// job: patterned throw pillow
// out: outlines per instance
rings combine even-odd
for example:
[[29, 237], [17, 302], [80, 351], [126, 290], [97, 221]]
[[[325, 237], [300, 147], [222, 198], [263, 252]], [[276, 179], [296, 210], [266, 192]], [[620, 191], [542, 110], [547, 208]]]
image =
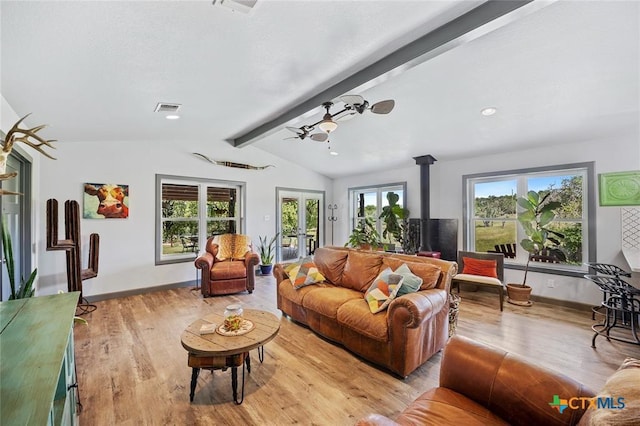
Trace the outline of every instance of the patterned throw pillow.
[[465, 274], [485, 276], [495, 278], [497, 278], [497, 262], [494, 260], [484, 260], [471, 258], [467, 257], [463, 257], [463, 261], [464, 265], [462, 273]]
[[416, 275], [412, 273], [408, 265], [404, 263], [393, 272], [396, 274], [402, 275], [404, 278], [402, 285], [398, 291], [397, 294], [398, 297], [402, 295], [418, 291], [423, 283], [423, 279]]
[[391, 302], [396, 296], [403, 283], [404, 277], [401, 275], [394, 273], [390, 268], [386, 268], [376, 277], [370, 287], [366, 292], [364, 297], [372, 313], [377, 313], [386, 309]]
[[311, 257], [307, 257], [298, 261], [298, 262], [287, 265], [284, 269], [295, 290], [305, 286], [318, 283], [325, 281], [325, 277], [319, 272]]

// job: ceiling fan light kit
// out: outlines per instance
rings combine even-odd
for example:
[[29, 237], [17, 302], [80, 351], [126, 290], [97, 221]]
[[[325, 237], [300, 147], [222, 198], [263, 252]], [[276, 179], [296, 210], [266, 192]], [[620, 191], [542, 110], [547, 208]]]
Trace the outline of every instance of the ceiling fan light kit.
[[319, 128], [326, 133], [329, 133], [337, 129], [338, 126], [336, 122], [333, 121], [333, 117], [329, 111], [333, 103], [331, 102], [327, 102], [322, 105], [327, 110], [322, 120], [318, 125]]
[[[360, 95], [345, 95], [340, 98], [344, 105], [343, 109], [331, 115], [330, 109], [334, 104], [331, 102], [324, 102], [321, 106], [327, 110], [321, 121], [308, 125], [304, 125], [300, 128], [287, 126], [286, 128], [296, 134], [296, 136], [284, 139], [298, 139], [303, 140], [307, 137], [313, 140], [323, 142], [328, 139], [328, 134], [335, 131], [338, 127], [337, 120], [345, 119], [353, 117], [356, 113], [362, 114], [367, 110], [377, 114], [387, 114], [391, 112], [395, 105], [395, 101], [391, 99], [377, 102], [372, 105]], [[317, 126], [323, 133], [310, 134]]]

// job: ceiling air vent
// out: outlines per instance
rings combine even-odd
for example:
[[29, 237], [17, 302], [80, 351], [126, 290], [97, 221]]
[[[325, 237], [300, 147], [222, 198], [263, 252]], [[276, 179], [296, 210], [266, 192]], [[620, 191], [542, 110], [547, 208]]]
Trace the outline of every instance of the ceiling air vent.
[[234, 11], [237, 11], [245, 13], [249, 13], [253, 9], [257, 2], [257, 0], [213, 0], [212, 3], [213, 5], [218, 4], [222, 6], [228, 7]]
[[155, 112], [167, 112], [174, 113], [178, 111], [178, 110], [181, 106], [181, 104], [169, 103], [159, 102], [161, 103], [158, 103], [154, 111]]

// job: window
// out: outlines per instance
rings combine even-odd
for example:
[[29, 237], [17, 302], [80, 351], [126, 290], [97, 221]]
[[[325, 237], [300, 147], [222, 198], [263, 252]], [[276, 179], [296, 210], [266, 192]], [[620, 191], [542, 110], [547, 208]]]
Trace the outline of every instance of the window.
[[240, 233], [242, 228], [242, 198], [244, 191], [244, 183], [157, 175], [156, 180], [157, 201], [156, 264], [192, 261], [210, 236], [226, 233]]
[[[399, 195], [398, 205], [405, 207], [406, 183], [394, 183], [377, 186], [350, 188], [349, 193], [350, 211], [351, 225], [350, 232], [356, 227], [360, 226], [361, 222], [368, 219], [373, 223], [378, 233], [382, 236], [385, 224], [378, 219], [383, 207], [388, 205], [387, 194], [393, 192]], [[386, 243], [397, 243], [390, 234], [382, 241]]]
[[549, 200], [561, 202], [561, 207], [556, 210], [556, 217], [552, 225], [552, 229], [564, 235], [561, 247], [567, 257], [566, 261], [555, 263], [535, 261], [530, 264], [529, 270], [570, 275], [581, 275], [587, 270], [583, 263], [595, 260], [595, 196], [593, 163], [582, 163], [559, 166], [499, 172], [476, 175], [462, 176], [465, 192], [464, 232], [465, 246], [472, 251], [483, 252], [496, 251], [505, 253], [505, 266], [517, 269], [523, 268], [528, 258], [528, 253], [521, 248], [518, 242], [527, 237], [517, 219], [518, 210], [517, 199], [526, 195], [530, 190], [542, 195], [550, 192]]

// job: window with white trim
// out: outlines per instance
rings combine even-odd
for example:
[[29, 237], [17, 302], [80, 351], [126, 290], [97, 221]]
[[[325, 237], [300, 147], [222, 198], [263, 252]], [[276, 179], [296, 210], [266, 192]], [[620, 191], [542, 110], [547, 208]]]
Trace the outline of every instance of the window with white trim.
[[243, 221], [243, 205], [244, 183], [237, 182], [157, 175], [156, 180], [157, 215], [156, 228], [156, 264], [183, 262], [192, 261], [202, 249], [210, 236], [226, 233], [241, 233]]
[[[350, 232], [357, 227], [361, 226], [362, 221], [366, 219], [370, 220], [374, 225], [379, 234], [382, 236], [385, 225], [379, 218], [381, 212], [383, 207], [388, 205], [387, 194], [391, 192], [398, 194], [399, 198], [398, 205], [405, 207], [406, 187], [406, 183], [394, 183], [376, 186], [372, 186], [353, 188], [349, 188], [350, 215], [351, 221]], [[395, 243], [393, 236], [388, 234], [382, 242], [389, 243]]]
[[505, 252], [505, 266], [519, 269], [526, 264], [529, 255], [518, 243], [527, 236], [517, 219], [518, 210], [517, 199], [526, 196], [529, 191], [535, 191], [541, 196], [550, 192], [549, 199], [561, 203], [552, 226], [553, 230], [564, 235], [561, 246], [567, 260], [558, 262], [554, 259], [547, 259], [543, 256], [530, 264], [529, 270], [569, 275], [582, 274], [588, 270], [583, 263], [595, 260], [595, 203], [594, 166], [592, 162], [539, 168], [525, 169], [463, 176], [463, 181], [465, 193], [464, 232], [465, 247], [469, 250], [479, 252]]

